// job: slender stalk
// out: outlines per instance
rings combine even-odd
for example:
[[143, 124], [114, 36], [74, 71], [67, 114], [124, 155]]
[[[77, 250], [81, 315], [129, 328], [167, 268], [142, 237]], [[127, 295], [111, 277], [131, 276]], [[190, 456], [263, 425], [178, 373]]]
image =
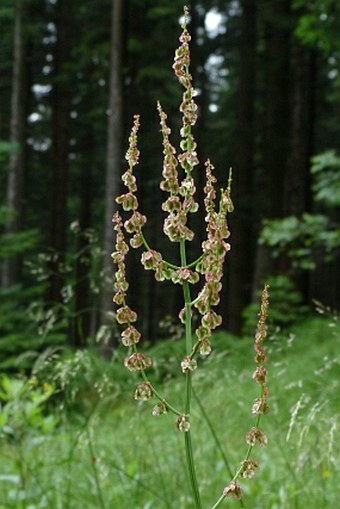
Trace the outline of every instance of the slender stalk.
[[[206, 422], [209, 429], [211, 433], [217, 447], [221, 454], [222, 458], [230, 477], [233, 477], [233, 473], [230, 465], [221, 443], [216, 433], [212, 423], [208, 416], [206, 411], [195, 391], [193, 389], [193, 395], [201, 411], [203, 417]], [[239, 499], [239, 504], [242, 509], [246, 509], [245, 503], [243, 499]]]
[[[167, 399], [166, 399], [158, 392], [154, 386], [149, 380], [144, 370], [142, 370], [141, 373], [142, 377], [145, 382], [149, 383], [155, 396], [156, 396], [158, 400], [162, 402], [166, 407], [169, 410], [174, 414], [178, 416], [182, 416], [182, 413], [169, 403]], [[134, 351], [137, 351], [136, 347]]]
[[157, 499], [167, 505], [168, 505], [166, 500], [159, 494], [157, 490], [152, 489], [148, 484], [143, 483], [136, 475], [132, 475], [127, 472], [126, 470], [116, 463], [111, 459], [108, 459], [109, 463], [112, 468], [118, 473], [130, 480], [134, 482], [138, 487], [143, 489], [144, 491], [149, 493], [156, 497]]
[[218, 500], [212, 507], [211, 509], [215, 509], [218, 508], [225, 498], [226, 498], [224, 494], [222, 494], [220, 498]]
[[205, 409], [195, 391], [193, 389], [193, 395], [198, 405], [202, 415], [210, 431], [216, 445], [222, 457], [225, 466], [231, 478], [233, 476], [233, 472], [223, 448], [220, 440], [217, 435], [212, 423], [208, 416], [208, 415]]
[[[191, 433], [190, 428], [185, 434], [185, 442], [186, 460], [188, 468], [192, 492], [194, 499], [196, 509], [202, 509], [195, 467], [192, 446]], [[186, 355], [190, 355], [192, 351], [192, 334], [191, 311], [191, 301], [190, 290], [188, 282], [184, 281], [183, 284], [183, 291], [185, 307], [185, 331], [186, 351]], [[190, 420], [192, 388], [192, 380], [191, 373], [190, 371], [186, 373], [186, 389], [185, 412]], [[185, 241], [180, 241], [180, 252], [181, 264], [183, 267], [187, 265], [186, 256]]]
[[[225, 498], [228, 495], [222, 494], [220, 498], [217, 501], [210, 509], [214, 509], [218, 508]], [[244, 460], [245, 461], [249, 459], [254, 446], [253, 444], [249, 444], [247, 450]], [[236, 472], [231, 481], [236, 481], [238, 477], [239, 477], [242, 470], [242, 464]], [[259, 413], [256, 418], [255, 425], [256, 428], [258, 428], [260, 423], [261, 416]]]
[[82, 426], [76, 435], [76, 436], [72, 443], [68, 454], [67, 461], [67, 483], [65, 489], [65, 494], [63, 507], [66, 509], [70, 508], [71, 496], [71, 491], [73, 475], [72, 474], [72, 465], [75, 451], [78, 445], [80, 439], [82, 435], [88, 428], [89, 424], [99, 405], [100, 401], [99, 398], [93, 406], [89, 414], [86, 418]]
[[96, 465], [96, 461], [93, 447], [92, 440], [89, 428], [87, 426], [86, 430], [88, 441], [88, 446], [91, 460], [91, 464], [94, 476], [94, 479], [97, 491], [98, 501], [101, 509], [105, 509], [105, 505], [99, 478], [98, 471]]

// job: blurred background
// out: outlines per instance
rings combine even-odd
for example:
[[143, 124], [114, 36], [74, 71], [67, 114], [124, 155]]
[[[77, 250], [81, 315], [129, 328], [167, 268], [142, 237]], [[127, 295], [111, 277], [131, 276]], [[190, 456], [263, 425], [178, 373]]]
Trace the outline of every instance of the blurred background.
[[[0, 13], [1, 46], [0, 51], [0, 257], [1, 279], [0, 302], [0, 368], [29, 365], [36, 352], [52, 346], [82, 347], [98, 344], [103, 349], [116, 341], [112, 297], [113, 266], [110, 255], [114, 248], [112, 221], [115, 195], [122, 193], [120, 177], [126, 166], [124, 156], [134, 113], [141, 114], [140, 163], [136, 170], [141, 210], [148, 218], [146, 234], [149, 244], [175, 264], [178, 251], [162, 235], [162, 193], [159, 189], [162, 167], [162, 142], [156, 104], [159, 99], [168, 115], [174, 144], [179, 140], [181, 90], [171, 69], [179, 35], [183, 1], [174, 0], [104, 0], [95, 3], [88, 0], [1, 0]], [[244, 333], [252, 320], [258, 292], [265, 280], [271, 284], [272, 322], [282, 328], [314, 313], [314, 307], [340, 309], [340, 73], [340, 3], [336, 0], [265, 0], [187, 1], [190, 11], [191, 67], [200, 115], [194, 131], [201, 165], [195, 176], [199, 190], [204, 184], [204, 161], [209, 156], [216, 169], [219, 187], [225, 186], [230, 166], [233, 170], [233, 195], [235, 210], [230, 219], [232, 249], [226, 262], [222, 300], [219, 311], [223, 316], [223, 327], [234, 334]], [[145, 340], [151, 343], [172, 333], [181, 304], [180, 288], [155, 282], [152, 275], [143, 273], [137, 252], [129, 259], [130, 304], [140, 315]], [[202, 213], [193, 221], [197, 234], [189, 253], [194, 260], [205, 233]]]

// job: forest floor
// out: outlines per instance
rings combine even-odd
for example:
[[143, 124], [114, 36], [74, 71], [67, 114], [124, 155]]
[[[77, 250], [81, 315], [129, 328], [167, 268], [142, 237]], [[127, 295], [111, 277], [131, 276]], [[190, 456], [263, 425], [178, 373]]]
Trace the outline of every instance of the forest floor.
[[[88, 352], [81, 352], [43, 371], [46, 380], [33, 382], [42, 388], [29, 397], [8, 378], [7, 390], [13, 393], [0, 410], [0, 509], [91, 509], [188, 509], [193, 507], [184, 462], [183, 434], [175, 430], [173, 414], [152, 417], [152, 402], [139, 403], [132, 399], [137, 379], [121, 367], [121, 353], [110, 366]], [[299, 509], [334, 508], [338, 506], [338, 491], [340, 444], [339, 424], [340, 420], [340, 331], [338, 322], [329, 318], [313, 318], [305, 321], [288, 332], [277, 332], [267, 340], [270, 399], [270, 412], [262, 418], [261, 427], [268, 437], [268, 445], [264, 447], [255, 446], [253, 457], [261, 463], [254, 479], [242, 481], [245, 507], [253, 509]], [[246, 452], [245, 435], [255, 422], [250, 408], [259, 391], [251, 376], [254, 369], [252, 339], [238, 339], [221, 332], [214, 337], [215, 350], [206, 361], [199, 362], [199, 368], [194, 374], [195, 397], [199, 398], [224, 449], [231, 470], [235, 471]], [[209, 509], [215, 502], [231, 478], [207, 423], [194, 398], [193, 405], [193, 444], [203, 508]], [[166, 398], [180, 407], [184, 398], [183, 376], [177, 374], [181, 355], [181, 341], [166, 340], [149, 349], [156, 362], [152, 377]], [[58, 388], [48, 401], [43, 395], [53, 386]], [[240, 507], [239, 501], [228, 500], [221, 506]]]

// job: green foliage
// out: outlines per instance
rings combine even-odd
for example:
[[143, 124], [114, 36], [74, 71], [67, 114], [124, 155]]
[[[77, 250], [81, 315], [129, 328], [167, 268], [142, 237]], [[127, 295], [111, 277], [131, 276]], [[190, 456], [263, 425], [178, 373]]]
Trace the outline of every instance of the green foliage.
[[4, 0], [0, 8], [0, 21], [6, 21], [10, 20], [10, 22], [13, 18], [14, 12], [14, 4], [8, 0]]
[[[308, 310], [307, 306], [303, 305], [303, 297], [297, 290], [291, 280], [288, 276], [281, 275], [268, 278], [267, 281], [270, 287], [270, 293], [271, 305], [268, 318], [268, 328], [269, 334], [272, 334], [281, 328], [285, 330], [289, 327], [299, 322], [306, 317]], [[257, 303], [252, 303], [246, 307], [243, 313], [244, 322], [243, 333], [248, 336], [252, 335], [256, 325]]]
[[1, 239], [0, 260], [18, 254], [24, 254], [31, 250], [36, 244], [38, 234], [37, 230], [24, 230], [13, 233], [4, 233], [1, 235]]
[[32, 298], [36, 297], [35, 289], [24, 289], [20, 284], [7, 289], [0, 289], [0, 332], [1, 336], [0, 345], [0, 369], [5, 369], [23, 367], [27, 364], [25, 360], [20, 366], [20, 354], [26, 352], [26, 360], [31, 350], [37, 348], [37, 335], [27, 313], [27, 308], [28, 304]]
[[330, 150], [313, 157], [311, 161], [312, 162], [311, 171], [312, 175], [314, 175], [314, 181], [312, 187], [315, 201], [320, 202], [329, 207], [335, 207], [340, 206], [340, 157], [334, 150]]
[[281, 219], [264, 220], [259, 243], [263, 243], [271, 247], [273, 256], [277, 257], [282, 254], [288, 255], [292, 262], [292, 267], [298, 267], [309, 270], [313, 270], [317, 265], [315, 257], [318, 253], [318, 248], [323, 249], [325, 253], [324, 260], [329, 262], [333, 257], [334, 252], [340, 245], [340, 228], [336, 228], [332, 227], [329, 219], [326, 215], [304, 213], [301, 217], [291, 216]]
[[9, 155], [16, 151], [17, 147], [15, 143], [13, 143], [6, 141], [0, 141], [0, 164], [3, 164], [7, 159]]
[[[29, 379], [25, 377], [12, 377], [2, 374], [0, 378], [0, 441], [1, 457], [5, 458], [5, 463], [1, 465], [0, 483], [1, 501], [0, 508], [18, 507], [28, 507], [25, 502], [27, 497], [34, 494], [37, 490], [30, 491], [27, 485], [27, 480], [32, 471], [26, 455], [29, 449], [36, 451], [36, 446], [52, 434], [59, 422], [59, 416], [52, 411], [49, 402], [54, 393], [54, 388], [49, 382], [39, 386], [34, 378]], [[43, 505], [33, 507], [44, 507]]]
[[332, 260], [340, 245], [340, 223], [333, 221], [332, 210], [340, 205], [340, 157], [333, 151], [328, 151], [312, 158], [311, 172], [314, 178], [312, 187], [314, 195], [314, 200], [324, 207], [326, 213], [303, 213], [300, 217], [292, 216], [281, 219], [264, 220], [259, 242], [267, 245], [272, 248], [272, 253], [274, 257], [284, 254], [291, 258], [293, 267], [297, 267], [308, 270], [314, 270], [317, 265], [317, 258], [322, 251], [324, 260], [328, 262]]
[[[47, 276], [42, 264], [45, 258], [34, 254], [38, 238], [37, 230], [22, 231], [15, 233], [1, 233], [0, 260], [18, 254], [23, 254], [23, 283], [0, 289], [0, 369], [12, 370], [29, 369], [34, 361], [47, 346], [57, 346], [65, 343], [65, 328], [67, 324], [64, 317], [58, 316], [55, 308], [45, 306], [44, 297]], [[5, 223], [12, 215], [8, 209], [3, 207], [0, 212], [0, 223]]]
[[26, 435], [31, 434], [49, 433], [54, 429], [59, 419], [51, 413], [47, 412], [46, 406], [48, 401], [54, 393], [54, 387], [48, 383], [38, 386], [35, 380], [22, 377], [11, 378], [3, 373], [0, 377], [0, 437], [9, 440], [22, 440]]
[[326, 54], [340, 48], [339, 26], [340, 12], [340, 6], [338, 0], [315, 0], [307, 3], [303, 0], [295, 0], [292, 6], [296, 9], [305, 8], [304, 12], [300, 17], [295, 31], [298, 36], [305, 43], [312, 46], [317, 46], [322, 49]]
[[[120, 393], [107, 391], [107, 397], [89, 399], [87, 391], [77, 394], [78, 399], [84, 398], [80, 413], [75, 412], [69, 421], [61, 409], [55, 410], [48, 400], [41, 405], [43, 415], [47, 416], [46, 410], [60, 417], [59, 423], [49, 431], [39, 431], [29, 426], [19, 448], [19, 442], [7, 438], [0, 441], [0, 509], [35, 507], [40, 508], [60, 507], [74, 509], [81, 507], [96, 508], [116, 508], [172, 509], [175, 502], [182, 509], [192, 509], [191, 498], [184, 485], [182, 496], [178, 492], [182, 459], [181, 442], [177, 434], [169, 434], [168, 428], [171, 417], [154, 418], [144, 403], [137, 406], [131, 400], [132, 385], [128, 379], [120, 379], [120, 371], [117, 376], [121, 384]], [[245, 505], [254, 509], [303, 509], [336, 508], [338, 503], [339, 451], [340, 439], [338, 425], [340, 414], [338, 397], [339, 387], [339, 321], [335, 318], [306, 320], [293, 329], [291, 334], [270, 346], [270, 378], [273, 389], [272, 410], [266, 421], [265, 432], [271, 437], [267, 448], [258, 450], [258, 458], [261, 462], [261, 473], [256, 482], [245, 486]], [[202, 368], [201, 375], [204, 385], [199, 395], [204, 403], [220, 439], [226, 447], [228, 459], [233, 469], [237, 464], [239, 447], [243, 445], [240, 428], [240, 418], [248, 408], [250, 394], [254, 389], [244, 360], [252, 358], [251, 343], [248, 339], [241, 340], [219, 333], [214, 339], [215, 351]], [[221, 490], [225, 482], [225, 468], [221, 457], [210, 439], [209, 430], [203, 419], [199, 422], [202, 439], [199, 444], [198, 472], [205, 487], [203, 498], [204, 507], [210, 507], [216, 491]], [[182, 400], [181, 376], [167, 384], [167, 391], [173, 399]], [[173, 341], [164, 341], [164, 349], [173, 349]], [[93, 372], [93, 386], [99, 373]], [[247, 423], [243, 424], [241, 432], [247, 432]], [[42, 383], [38, 383], [39, 391], [44, 394]], [[210, 369], [210, 362], [214, 362], [215, 370]], [[101, 506], [99, 492], [105, 505]], [[223, 424], [228, 419], [228, 427]], [[96, 474], [98, 485], [94, 480]]]
[[[11, 370], [20, 368], [28, 370], [47, 347], [60, 347], [77, 343], [74, 338], [79, 336], [84, 345], [88, 340], [83, 329], [83, 313], [88, 313], [91, 306], [93, 310], [99, 307], [98, 303], [101, 287], [105, 282], [101, 276], [101, 268], [102, 252], [97, 234], [91, 229], [81, 230], [77, 221], [70, 225], [70, 246], [65, 259], [58, 253], [47, 252], [34, 254], [38, 237], [36, 230], [23, 231], [13, 234], [2, 233], [0, 247], [0, 264], [5, 257], [20, 253], [24, 254], [23, 280], [22, 284], [0, 289], [0, 368]], [[58, 274], [63, 282], [61, 302], [46, 302], [45, 297], [47, 283], [52, 271], [51, 262], [56, 262]], [[89, 291], [89, 309], [78, 309], [76, 301], [77, 293], [80, 285], [83, 291]], [[0, 211], [0, 224], [6, 222], [12, 215], [4, 206]], [[80, 274], [79, 266], [87, 269]]]
[[[30, 364], [29, 358], [33, 350], [37, 349], [40, 342], [36, 329], [30, 319], [28, 310], [31, 303], [41, 295], [42, 289], [40, 284], [29, 286], [25, 285], [27, 274], [23, 274], [23, 282], [8, 288], [0, 288], [0, 369], [8, 369], [21, 367], [24, 368]], [[22, 254], [25, 261], [29, 259], [37, 242], [38, 236], [37, 230], [21, 230], [15, 233], [0, 233], [0, 271], [1, 269], [1, 263], [5, 258], [18, 254]], [[1, 226], [13, 217], [13, 213], [6, 207], [0, 207], [0, 224]], [[25, 358], [20, 356], [25, 352]]]
[[110, 363], [99, 357], [98, 352], [89, 350], [74, 350], [63, 348], [49, 348], [42, 352], [35, 361], [32, 368], [32, 375], [42, 386], [47, 379], [55, 389], [57, 405], [69, 414], [81, 413], [88, 410], [97, 399], [101, 400], [105, 398], [118, 398], [123, 387], [127, 385], [128, 375], [122, 364], [123, 354], [117, 351]]

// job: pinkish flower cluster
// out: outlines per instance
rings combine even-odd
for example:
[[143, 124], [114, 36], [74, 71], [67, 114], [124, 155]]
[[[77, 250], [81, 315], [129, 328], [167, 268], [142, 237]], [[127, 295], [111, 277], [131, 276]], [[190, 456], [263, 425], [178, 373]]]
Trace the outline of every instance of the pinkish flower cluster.
[[242, 490], [239, 484], [238, 484], [236, 480], [232, 481], [225, 487], [223, 491], [223, 495], [226, 497], [231, 497], [239, 501], [242, 497]]
[[255, 460], [249, 459], [244, 461], [243, 460], [241, 469], [240, 474], [242, 478], [247, 479], [254, 477], [256, 472], [259, 467], [259, 462]]
[[182, 373], [192, 372], [193, 371], [197, 369], [197, 361], [194, 359], [189, 355], [188, 355], [186, 356], [185, 356], [181, 363], [181, 367]]
[[173, 283], [177, 284], [178, 283], [182, 283], [183, 281], [187, 281], [188, 283], [193, 284], [197, 283], [199, 280], [199, 275], [194, 271], [186, 267], [181, 267], [177, 269], [172, 271], [171, 275], [171, 279]]
[[131, 371], [140, 371], [144, 370], [152, 365], [152, 361], [151, 357], [139, 352], [133, 352], [133, 353], [127, 356], [124, 361], [124, 365]]
[[256, 444], [263, 446], [268, 443], [268, 439], [261, 429], [258, 427], [261, 415], [268, 413], [269, 409], [268, 400], [269, 391], [267, 385], [267, 371], [262, 363], [266, 360], [266, 356], [263, 344], [267, 332], [266, 321], [268, 312], [269, 300], [268, 286], [265, 284], [261, 298], [261, 305], [258, 323], [255, 335], [255, 343], [254, 347], [256, 352], [255, 361], [258, 365], [255, 370], [252, 377], [254, 381], [261, 386], [261, 396], [256, 398], [252, 406], [252, 412], [256, 417], [256, 424], [246, 435], [246, 442], [248, 445], [248, 452], [246, 458], [241, 464], [238, 473], [242, 478], [250, 478], [254, 476], [259, 466], [259, 462], [249, 458], [251, 450]]
[[153, 408], [152, 413], [153, 416], [159, 416], [167, 413], [168, 411], [168, 409], [166, 405], [163, 401], [159, 401]]
[[127, 170], [122, 176], [122, 181], [129, 191], [116, 198], [116, 202], [122, 206], [123, 210], [132, 212], [131, 217], [124, 222], [124, 227], [127, 233], [133, 235], [130, 241], [131, 246], [135, 248], [139, 247], [143, 244], [142, 229], [146, 222], [146, 217], [138, 211], [138, 200], [136, 195], [137, 189], [136, 178], [133, 173], [133, 167], [137, 165], [139, 161], [139, 151], [137, 145], [137, 135], [140, 124], [139, 115], [135, 115], [133, 125], [129, 139], [129, 146], [125, 158], [129, 165]]
[[252, 406], [252, 413], [256, 415], [260, 415], [267, 414], [269, 411], [269, 407], [267, 399], [268, 394], [266, 390], [265, 394], [262, 394], [261, 397], [256, 398]]
[[167, 116], [163, 110], [160, 103], [158, 101], [157, 106], [160, 118], [161, 130], [163, 138], [163, 155], [164, 155], [162, 176], [163, 174], [163, 180], [160, 185], [161, 189], [171, 194], [171, 196], [163, 205], [163, 210], [171, 211], [175, 211], [181, 208], [180, 203], [178, 198], [176, 198], [179, 192], [179, 188], [178, 173], [177, 169], [178, 165], [178, 161], [176, 155], [176, 150], [171, 143], [169, 137], [171, 130], [166, 124]]
[[268, 441], [268, 437], [264, 434], [262, 430], [256, 427], [252, 427], [246, 436], [246, 440], [247, 444], [253, 446], [257, 444], [261, 446], [263, 446], [267, 445]]
[[[112, 255], [113, 260], [116, 265], [113, 301], [119, 306], [116, 312], [116, 319], [118, 323], [125, 326], [121, 333], [121, 340], [123, 345], [129, 348], [129, 352], [124, 361], [125, 367], [132, 371], [140, 371], [145, 369], [152, 365], [152, 359], [148, 356], [136, 351], [136, 345], [140, 340], [141, 334], [133, 324], [137, 319], [137, 313], [129, 307], [126, 301], [126, 296], [129, 285], [126, 279], [126, 271], [125, 258], [129, 250], [129, 246], [125, 241], [123, 230], [123, 220], [118, 211], [113, 216], [114, 229], [116, 233], [115, 251]], [[138, 164], [139, 156], [139, 151], [137, 147], [137, 134], [139, 127], [139, 116], [136, 114], [129, 139], [129, 147], [127, 151], [126, 156], [129, 166], [121, 178], [129, 191], [116, 198], [116, 202], [121, 205], [124, 211], [131, 211], [131, 217], [124, 222], [124, 227], [127, 233], [134, 234], [130, 241], [131, 244], [134, 248], [143, 243], [143, 239], [141, 230], [147, 220], [138, 210], [138, 201], [135, 193], [137, 190], [136, 179], [133, 173], [133, 167]], [[136, 393], [142, 399], [142, 387]], [[146, 393], [146, 386], [144, 386], [144, 396]]]
[[263, 344], [265, 338], [267, 333], [266, 319], [268, 314], [269, 298], [268, 286], [265, 284], [261, 297], [261, 305], [256, 333], [255, 334], [255, 339], [254, 348], [256, 353], [254, 361], [258, 364], [252, 376], [255, 382], [261, 386], [261, 396], [256, 399], [252, 407], [252, 413], [257, 415], [266, 414], [269, 410], [268, 399], [269, 391], [267, 385], [267, 370], [263, 364], [267, 359]]
[[124, 235], [122, 229], [123, 222], [120, 215], [117, 211], [113, 216], [112, 220], [114, 224], [114, 229], [116, 232], [116, 239], [115, 250], [112, 254], [113, 261], [116, 265], [115, 278], [114, 290], [115, 290], [113, 301], [118, 305], [123, 305], [125, 302], [126, 293], [129, 285], [126, 280], [125, 271], [125, 257], [129, 250], [129, 246], [127, 244], [124, 239]]
[[161, 253], [152, 249], [148, 249], [142, 253], [141, 258], [141, 262], [145, 269], [146, 270], [153, 270], [155, 273], [155, 279], [158, 281], [163, 281], [170, 278], [173, 271], [168, 267], [167, 263], [163, 259]]
[[131, 325], [125, 329], [122, 333], [121, 335], [122, 343], [123, 345], [129, 347], [138, 343], [140, 339], [141, 335], [141, 333], [133, 326]]
[[221, 191], [220, 201], [218, 210], [215, 209], [216, 193], [215, 189], [216, 179], [213, 173], [213, 167], [209, 160], [205, 163], [206, 169], [206, 184], [204, 189], [205, 195], [204, 201], [206, 213], [205, 219], [206, 223], [207, 238], [202, 244], [203, 256], [201, 260], [197, 265], [196, 270], [204, 275], [205, 283], [194, 304], [202, 316], [201, 323], [197, 329], [196, 334], [201, 344], [203, 343], [205, 352], [208, 339], [211, 335], [212, 331], [221, 324], [221, 317], [211, 307], [219, 304], [220, 300], [220, 293], [222, 286], [221, 280], [223, 275], [223, 266], [226, 254], [230, 249], [230, 244], [225, 241], [230, 234], [227, 222], [227, 213], [232, 210], [232, 203], [230, 195], [230, 181], [227, 188]]
[[191, 426], [190, 422], [187, 416], [185, 415], [180, 415], [177, 420], [176, 423], [176, 427], [179, 431], [183, 432], [187, 432], [190, 430]]
[[[194, 195], [196, 190], [193, 179], [189, 174], [179, 183], [177, 170], [179, 158], [176, 154], [176, 150], [172, 145], [169, 138], [170, 130], [166, 123], [167, 116], [158, 102], [158, 109], [160, 117], [161, 130], [163, 138], [163, 172], [162, 170], [163, 179], [160, 185], [161, 189], [169, 193], [169, 198], [162, 204], [162, 209], [169, 213], [164, 222], [164, 232], [172, 242], [178, 242], [182, 240], [192, 240], [194, 236], [193, 231], [187, 227], [187, 217], [189, 212], [195, 212], [198, 206], [194, 200]], [[190, 163], [194, 163], [194, 159], [190, 159]]]
[[187, 29], [187, 21], [189, 13], [187, 8], [185, 5], [184, 10], [184, 22], [182, 26], [183, 31], [180, 37], [181, 46], [176, 50], [175, 56], [175, 60], [173, 65], [173, 69], [181, 84], [186, 88], [190, 88], [192, 79], [190, 75], [188, 75], [188, 71], [190, 63], [190, 51], [189, 44], [191, 37]]
[[[191, 173], [194, 167], [199, 164], [196, 150], [197, 146], [190, 128], [197, 122], [197, 106], [194, 100], [195, 92], [192, 85], [192, 78], [189, 71], [190, 59], [190, 51], [189, 46], [190, 36], [187, 30], [187, 21], [188, 11], [185, 7], [184, 14], [183, 32], [180, 37], [181, 46], [176, 50], [173, 68], [175, 74], [185, 90], [183, 94], [180, 110], [182, 114], [182, 127], [180, 131], [182, 139], [180, 145], [182, 152], [177, 156], [176, 151], [169, 139], [171, 131], [166, 122], [167, 116], [158, 102], [158, 108], [163, 139], [163, 152], [164, 156], [161, 189], [169, 193], [169, 198], [163, 203], [163, 210], [169, 213], [164, 222], [164, 231], [171, 241], [178, 242], [184, 240], [192, 240], [194, 236], [193, 232], [187, 225], [188, 214], [198, 211], [198, 205], [194, 198], [196, 189]], [[177, 167], [179, 163], [185, 173], [185, 177], [179, 182]]]
[[[173, 69], [180, 83], [185, 89], [180, 107], [183, 117], [183, 124], [180, 132], [182, 139], [181, 148], [183, 152], [180, 162], [185, 171], [191, 171], [192, 167], [199, 163], [195, 152], [196, 146], [191, 133], [191, 127], [197, 122], [197, 106], [193, 99], [195, 92], [192, 83], [192, 77], [189, 71], [190, 59], [190, 51], [189, 44], [191, 37], [187, 29], [188, 8], [184, 7], [184, 22], [182, 26], [183, 31], [180, 37], [181, 46], [176, 50]], [[186, 151], [190, 152], [187, 155]]]
[[146, 401], [150, 400], [153, 396], [154, 394], [153, 389], [150, 383], [148, 382], [143, 382], [139, 384], [135, 390], [134, 397], [137, 400]]

